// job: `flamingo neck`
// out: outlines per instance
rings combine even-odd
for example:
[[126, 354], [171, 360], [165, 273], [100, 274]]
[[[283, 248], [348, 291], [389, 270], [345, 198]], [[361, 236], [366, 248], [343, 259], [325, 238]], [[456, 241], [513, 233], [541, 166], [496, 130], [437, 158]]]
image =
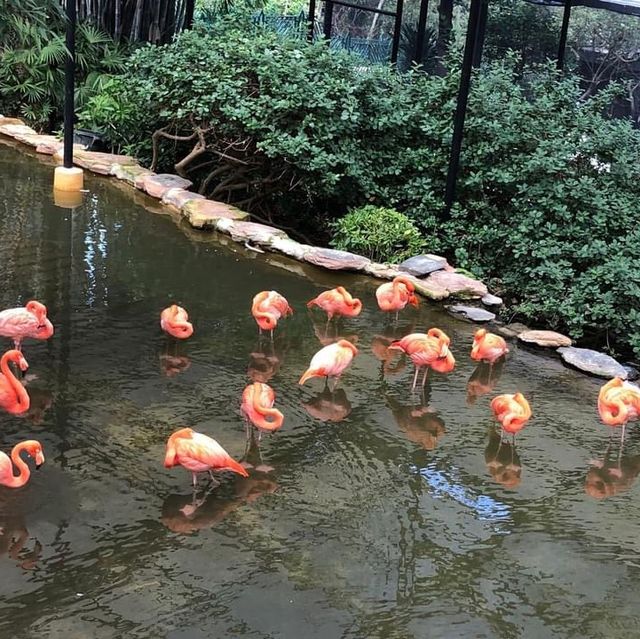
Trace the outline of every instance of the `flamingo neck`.
[[11, 454], [11, 459], [14, 465], [19, 471], [19, 476], [12, 475], [11, 480], [6, 485], [10, 487], [17, 488], [25, 485], [30, 477], [30, 470], [26, 462], [21, 458], [20, 454], [26, 447], [26, 442], [22, 442], [13, 447]]
[[0, 372], [4, 375], [13, 391], [15, 395], [15, 402], [18, 407], [27, 410], [29, 406], [29, 397], [25, 388], [15, 376], [8, 363], [8, 359], [5, 354], [0, 361]]
[[260, 422], [260, 427], [267, 429], [274, 430], [280, 427], [283, 421], [283, 415], [279, 410], [272, 408], [273, 400], [270, 400], [271, 406], [263, 406], [261, 403], [261, 385], [255, 383], [254, 387], [253, 398], [253, 408], [258, 415], [263, 418]]

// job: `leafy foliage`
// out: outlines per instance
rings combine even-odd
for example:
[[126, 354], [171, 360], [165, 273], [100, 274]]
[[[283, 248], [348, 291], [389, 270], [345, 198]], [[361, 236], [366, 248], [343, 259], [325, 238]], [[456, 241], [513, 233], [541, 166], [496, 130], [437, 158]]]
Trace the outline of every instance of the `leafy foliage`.
[[[0, 112], [15, 113], [17, 111], [36, 126], [52, 128], [60, 118], [64, 92], [64, 65], [67, 55], [64, 37], [64, 21], [58, 2], [29, 2], [18, 4], [12, 0], [0, 5]], [[90, 24], [79, 24], [76, 33], [77, 87], [76, 100], [81, 106], [90, 95], [102, 88], [105, 78], [105, 74], [122, 70], [125, 58], [123, 52], [113, 44], [110, 38]]]
[[[402, 210], [419, 225], [425, 237], [436, 238], [458, 264], [491, 281], [523, 317], [569, 330], [574, 337], [596, 332], [618, 344], [632, 344], [640, 355], [640, 301], [636, 212], [640, 194], [640, 134], [625, 121], [607, 119], [603, 114], [612, 97], [610, 90], [584, 101], [576, 79], [562, 78], [550, 67], [523, 69], [517, 57], [488, 66], [473, 81], [456, 206], [449, 221], [444, 219], [442, 204], [458, 78], [456, 71], [440, 78], [413, 71], [400, 75], [387, 67], [360, 69], [349, 56], [322, 46], [278, 39], [274, 34], [239, 23], [218, 20], [211, 33], [187, 32], [165, 47], [146, 47], [133, 54], [126, 73], [113, 79], [87, 104], [82, 121], [102, 128], [117, 145], [128, 145], [163, 169], [169, 166], [198, 183], [201, 193], [232, 201], [279, 224], [305, 225], [317, 237], [347, 210], [369, 204]], [[336, 246], [350, 240], [339, 225]]]
[[354, 252], [365, 256], [375, 261], [397, 263], [421, 252], [424, 247], [425, 243], [418, 229], [406, 215], [395, 210], [371, 205], [365, 205], [348, 213], [333, 224], [334, 233], [331, 245], [335, 248]]

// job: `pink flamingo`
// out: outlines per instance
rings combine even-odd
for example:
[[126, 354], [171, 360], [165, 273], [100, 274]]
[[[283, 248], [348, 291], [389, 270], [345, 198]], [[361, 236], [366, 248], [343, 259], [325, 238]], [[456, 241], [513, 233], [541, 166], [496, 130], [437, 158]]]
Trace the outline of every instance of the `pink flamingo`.
[[30, 399], [26, 389], [16, 377], [9, 366], [9, 362], [15, 362], [23, 372], [27, 370], [28, 366], [27, 362], [20, 351], [16, 350], [8, 350], [0, 359], [0, 407], [11, 414], [20, 414], [29, 410], [30, 404]]
[[470, 356], [473, 360], [492, 364], [501, 357], [509, 352], [506, 342], [502, 337], [489, 332], [485, 329], [481, 328], [476, 331]]
[[408, 304], [418, 307], [420, 303], [414, 292], [416, 287], [407, 277], [399, 276], [394, 278], [392, 282], [385, 283], [379, 286], [376, 291], [376, 297], [379, 307], [383, 311], [388, 312], [395, 311], [396, 315], [396, 320], [399, 311], [404, 309]]
[[336, 315], [348, 317], [355, 317], [359, 315], [362, 309], [362, 304], [359, 299], [355, 298], [342, 286], [337, 287], [323, 292], [307, 303], [307, 308], [311, 308], [317, 306], [327, 313], [328, 318], [327, 323]]
[[[0, 484], [12, 488], [18, 488], [25, 485], [28, 481], [30, 477], [30, 469], [20, 455], [24, 451], [36, 462], [36, 470], [43, 464], [45, 460], [41, 444], [35, 440], [28, 440], [19, 443], [13, 447], [10, 458], [5, 452], [0, 452]], [[14, 465], [19, 471], [19, 475], [14, 476]]]
[[257, 382], [247, 386], [243, 392], [241, 409], [247, 419], [259, 430], [260, 434], [264, 431], [273, 432], [281, 428], [284, 420], [283, 414], [278, 410], [273, 407], [275, 400], [275, 394], [272, 388], [268, 384]]
[[181, 465], [192, 473], [194, 489], [197, 484], [197, 472], [208, 472], [214, 482], [213, 471], [231, 471], [247, 478], [248, 474], [243, 466], [233, 459], [220, 445], [217, 441], [203, 434], [194, 431], [190, 428], [182, 428], [172, 434], [167, 441], [164, 467], [170, 468], [176, 465]]
[[28, 338], [43, 340], [49, 339], [54, 334], [54, 327], [47, 317], [47, 309], [45, 305], [37, 301], [33, 300], [27, 303], [24, 307], [6, 309], [0, 312], [0, 336], [8, 337], [13, 339], [16, 350], [21, 351], [21, 343], [23, 339]]
[[450, 372], [455, 365], [455, 361], [449, 350], [450, 338], [441, 329], [432, 328], [426, 333], [414, 333], [392, 343], [387, 349], [392, 350], [400, 350], [408, 355], [414, 364], [415, 371], [412, 390], [415, 389], [420, 368], [425, 368], [422, 384], [424, 388], [428, 371], [431, 366], [439, 372]]
[[336, 378], [334, 389], [338, 382], [340, 376], [349, 365], [358, 351], [356, 347], [349, 341], [342, 339], [337, 342], [326, 346], [318, 351], [313, 357], [307, 370], [299, 380], [299, 384], [303, 384], [309, 379], [315, 377]]
[[286, 299], [282, 295], [275, 291], [263, 291], [256, 294], [253, 299], [251, 312], [259, 327], [260, 333], [264, 330], [269, 330], [273, 339], [273, 332], [280, 318], [293, 314], [293, 310], [289, 305]]
[[185, 339], [190, 337], [194, 331], [193, 326], [188, 320], [188, 314], [185, 309], [174, 304], [162, 311], [160, 321], [161, 329], [175, 338], [180, 339]]

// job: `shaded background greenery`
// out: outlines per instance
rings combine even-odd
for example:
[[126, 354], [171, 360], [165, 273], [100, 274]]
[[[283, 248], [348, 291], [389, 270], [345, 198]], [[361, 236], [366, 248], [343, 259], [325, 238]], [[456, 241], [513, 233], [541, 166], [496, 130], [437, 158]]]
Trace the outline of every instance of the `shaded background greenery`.
[[[628, 63], [637, 41], [626, 20], [598, 14], [595, 23], [576, 11], [568, 58], [570, 73], [561, 77], [547, 60], [555, 55], [559, 13], [516, 0], [492, 2], [484, 66], [474, 77], [456, 206], [447, 219], [442, 202], [459, 74], [460, 46], [466, 8], [444, 0], [431, 11], [436, 24], [426, 42], [430, 67], [400, 73], [386, 65], [368, 65], [348, 53], [282, 36], [250, 20], [251, 11], [227, 1], [212, 5], [216, 19], [163, 45], [136, 45], [125, 52], [111, 37], [88, 25], [99, 42], [91, 49], [97, 59], [80, 69], [80, 124], [102, 132], [115, 149], [133, 153], [156, 170], [176, 172], [194, 181], [200, 193], [236, 204], [306, 240], [354, 248], [376, 215], [343, 218], [349, 209], [367, 206], [397, 209], [420, 230], [427, 250], [441, 250], [457, 264], [486, 279], [507, 301], [510, 316], [568, 331], [573, 337], [640, 355], [640, 253], [635, 208], [639, 198], [640, 137], [630, 118], [610, 118], [622, 103], [634, 104], [634, 73]], [[33, 33], [22, 38], [19, 26], [5, 20], [0, 71], [7, 78], [0, 93], [3, 110], [16, 106], [35, 123], [56, 123], [60, 105], [60, 66], [61, 22], [46, 22], [36, 13], [30, 24], [59, 34], [52, 40]], [[22, 73], [42, 75], [48, 84], [38, 93], [11, 75], [18, 67], [5, 61], [23, 55]], [[399, 245], [403, 231], [390, 232], [390, 246]], [[405, 28], [405, 47], [416, 34]], [[595, 52], [586, 66], [584, 50]], [[409, 17], [418, 4], [408, 4]], [[627, 84], [610, 83], [620, 76]]]

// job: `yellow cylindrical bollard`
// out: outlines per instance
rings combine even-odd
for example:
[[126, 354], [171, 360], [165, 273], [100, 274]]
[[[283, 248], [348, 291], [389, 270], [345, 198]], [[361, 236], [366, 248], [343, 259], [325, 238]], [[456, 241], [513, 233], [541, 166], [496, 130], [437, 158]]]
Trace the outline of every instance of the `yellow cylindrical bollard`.
[[62, 166], [55, 167], [54, 178], [54, 191], [59, 191], [76, 192], [83, 189], [83, 170], [78, 167], [67, 168]]
[[73, 209], [82, 205], [83, 203], [83, 193], [79, 191], [65, 191], [57, 189], [54, 189], [53, 193], [54, 203], [56, 207]]

